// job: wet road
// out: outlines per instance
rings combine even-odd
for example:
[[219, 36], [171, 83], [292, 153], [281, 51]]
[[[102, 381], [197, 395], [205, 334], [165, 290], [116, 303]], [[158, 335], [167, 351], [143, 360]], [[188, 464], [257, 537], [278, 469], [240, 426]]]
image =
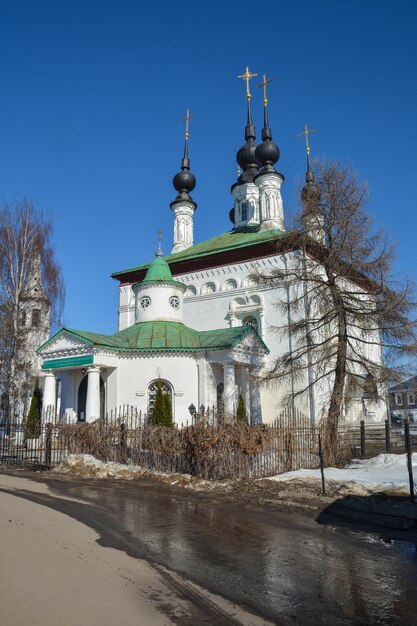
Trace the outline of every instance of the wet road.
[[386, 542], [377, 535], [320, 525], [313, 519], [300, 515], [250, 509], [215, 501], [214, 497], [201, 497], [185, 492], [171, 492], [167, 489], [132, 482], [56, 479], [41, 479], [49, 486], [51, 495], [20, 494], [23, 496], [68, 514], [98, 531], [100, 544], [126, 551], [131, 556], [138, 557], [166, 567], [218, 594], [277, 624], [368, 624], [393, 624], [409, 625], [417, 623], [417, 553], [415, 544], [402, 541]]

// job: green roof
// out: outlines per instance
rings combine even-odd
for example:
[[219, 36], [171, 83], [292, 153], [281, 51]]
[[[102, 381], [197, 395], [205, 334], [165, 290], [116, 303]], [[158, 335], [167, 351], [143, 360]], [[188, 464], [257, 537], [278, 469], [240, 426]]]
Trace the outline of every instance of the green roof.
[[161, 257], [156, 257], [150, 264], [143, 282], [152, 282], [159, 281], [168, 282], [173, 280], [173, 278], [169, 266], [165, 260]]
[[179, 322], [157, 321], [150, 321], [137, 323], [112, 335], [106, 335], [66, 328], [62, 328], [58, 333], [39, 348], [38, 353], [43, 350], [63, 333], [68, 333], [77, 338], [87, 341], [91, 346], [120, 351], [135, 351], [139, 352], [160, 351], [182, 351], [189, 352], [205, 350], [215, 350], [232, 348], [249, 334], [255, 334], [265, 350], [269, 352], [267, 347], [253, 328], [249, 326], [243, 326], [206, 331], [198, 331], [190, 328]]
[[[164, 257], [164, 260], [168, 263], [207, 256], [232, 249], [241, 248], [280, 238], [287, 235], [287, 232], [276, 229], [259, 231], [259, 225], [254, 226], [248, 226], [226, 232], [213, 238], [189, 247], [185, 250]], [[116, 277], [121, 274], [124, 274], [128, 272], [141, 270], [149, 267], [149, 263], [113, 273], [111, 277]]]

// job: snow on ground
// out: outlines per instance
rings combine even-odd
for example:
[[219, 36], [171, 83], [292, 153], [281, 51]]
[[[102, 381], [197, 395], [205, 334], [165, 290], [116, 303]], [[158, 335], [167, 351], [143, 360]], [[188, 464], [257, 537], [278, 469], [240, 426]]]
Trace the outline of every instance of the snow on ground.
[[[344, 469], [330, 468], [324, 468], [325, 482], [339, 485], [338, 493], [349, 493], [359, 495], [365, 495], [376, 492], [409, 495], [409, 482], [406, 455], [386, 454], [380, 454], [379, 456], [366, 460], [355, 460]], [[283, 482], [290, 481], [304, 481], [309, 482], [321, 480], [320, 470], [301, 469], [270, 477], [270, 480]], [[417, 453], [412, 453], [412, 459], [414, 482], [417, 483]]]
[[[368, 460], [356, 460], [344, 469], [330, 468], [324, 468], [325, 482], [333, 487], [333, 492], [342, 495], [366, 495], [379, 492], [401, 495], [409, 495], [409, 486], [406, 455], [383, 454]], [[233, 481], [209, 481], [183, 474], [170, 474], [148, 470], [138, 466], [121, 464], [113, 462], [103, 462], [88, 454], [69, 455], [60, 465], [55, 468], [57, 472], [91, 478], [107, 478], [133, 480], [145, 475], [151, 475], [168, 484], [175, 485], [198, 491], [203, 491], [220, 488], [227, 489], [233, 489]], [[268, 478], [283, 483], [293, 484], [295, 488], [315, 485], [319, 489], [321, 479], [320, 470], [301, 469]], [[417, 452], [412, 455], [414, 479], [417, 483]]]
[[56, 472], [89, 478], [107, 478], [129, 480], [133, 480], [146, 475], [151, 475], [157, 477], [163, 482], [173, 485], [177, 485], [197, 491], [201, 491], [218, 488], [230, 488], [230, 484], [226, 482], [204, 480], [187, 474], [170, 474], [156, 471], [152, 471], [136, 465], [126, 465], [114, 462], [104, 462], [89, 454], [73, 454], [68, 456], [58, 465], [54, 469]]

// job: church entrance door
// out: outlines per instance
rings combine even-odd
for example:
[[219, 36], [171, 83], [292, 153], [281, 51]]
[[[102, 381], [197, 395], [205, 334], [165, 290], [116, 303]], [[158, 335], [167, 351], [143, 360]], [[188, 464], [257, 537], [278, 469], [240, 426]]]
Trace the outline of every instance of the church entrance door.
[[[88, 375], [86, 374], [81, 381], [78, 390], [77, 421], [81, 422], [85, 422], [86, 410], [87, 388]], [[105, 392], [104, 381], [100, 376], [100, 418], [104, 418], [105, 404]]]

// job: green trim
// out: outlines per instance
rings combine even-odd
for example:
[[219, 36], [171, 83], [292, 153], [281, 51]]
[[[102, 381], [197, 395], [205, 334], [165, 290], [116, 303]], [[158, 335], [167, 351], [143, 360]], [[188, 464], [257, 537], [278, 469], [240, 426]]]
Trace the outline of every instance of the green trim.
[[[230, 249], [236, 249], [258, 244], [268, 241], [281, 239], [287, 236], [291, 233], [275, 229], [259, 231], [259, 225], [239, 228], [222, 234], [213, 238], [194, 245], [180, 252], [163, 257], [165, 262], [169, 263], [208, 256], [226, 251]], [[155, 261], [116, 272], [110, 276], [116, 279], [119, 275], [150, 268]]]
[[67, 328], [63, 329], [49, 341], [52, 341], [63, 332], [93, 344], [96, 349], [106, 349], [118, 352], [142, 353], [175, 352], [192, 352], [216, 350], [223, 350], [232, 348], [242, 341], [248, 334], [254, 334], [264, 351], [269, 352], [267, 347], [254, 329], [249, 326], [243, 326], [205, 331], [198, 331], [188, 327], [179, 322], [157, 321], [151, 321], [137, 323], [112, 335], [105, 335], [84, 331], [72, 330]]
[[54, 359], [45, 361], [42, 366], [42, 370], [47, 370], [52, 369], [72, 367], [90, 365], [92, 365], [94, 361], [93, 355], [85, 355], [85, 356], [62, 358], [60, 359]]
[[141, 286], [147, 287], [156, 286], [166, 286], [178, 288], [184, 292], [187, 290], [187, 286], [180, 282], [172, 280], [143, 280], [132, 285], [132, 287]]
[[[62, 335], [64, 335], [69, 332], [72, 335], [76, 334], [77, 331], [73, 331], [65, 328], [64, 326], [63, 328], [50, 338], [35, 351], [38, 354], [43, 350], [49, 345], [56, 340]], [[90, 340], [80, 335], [78, 338], [83, 340], [83, 342], [87, 343], [87, 344], [92, 346], [94, 345], [93, 341]]]

